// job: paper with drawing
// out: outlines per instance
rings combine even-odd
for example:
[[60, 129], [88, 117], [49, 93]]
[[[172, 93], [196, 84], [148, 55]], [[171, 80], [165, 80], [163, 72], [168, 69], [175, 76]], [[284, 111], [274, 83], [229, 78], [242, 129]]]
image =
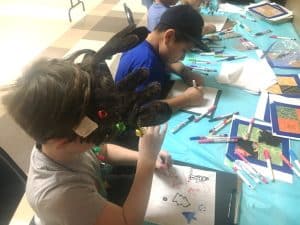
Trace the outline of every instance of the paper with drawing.
[[[184, 108], [183, 111], [185, 111], [197, 114], [202, 114], [206, 113], [209, 108], [216, 104], [218, 94], [219, 90], [215, 88], [211, 87], [203, 87], [204, 97], [203, 95], [203, 100], [201, 105], [196, 107], [192, 107]], [[179, 95], [183, 93], [188, 87], [188, 86], [181, 81], [178, 80], [177, 82], [176, 80], [168, 96], [168, 98], [174, 97]]]
[[156, 172], [153, 178], [152, 188], [148, 206], [146, 213], [146, 221], [161, 225], [183, 225], [187, 224], [196, 225], [200, 224], [203, 225], [214, 225], [215, 215], [215, 196], [216, 176], [216, 172], [196, 169], [190, 167], [174, 165], [169, 171], [168, 173]]

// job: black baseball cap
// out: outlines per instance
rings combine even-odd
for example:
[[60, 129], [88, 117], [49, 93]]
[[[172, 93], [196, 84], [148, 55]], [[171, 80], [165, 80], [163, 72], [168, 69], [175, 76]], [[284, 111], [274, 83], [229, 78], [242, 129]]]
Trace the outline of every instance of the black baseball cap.
[[194, 8], [189, 5], [178, 5], [168, 8], [162, 15], [159, 24], [166, 25], [180, 32], [188, 39], [193, 42], [196, 46], [202, 50], [206, 51], [210, 51], [206, 44], [205, 44], [201, 41], [202, 37], [202, 29], [204, 25], [204, 22], [202, 17], [199, 12], [197, 12]]

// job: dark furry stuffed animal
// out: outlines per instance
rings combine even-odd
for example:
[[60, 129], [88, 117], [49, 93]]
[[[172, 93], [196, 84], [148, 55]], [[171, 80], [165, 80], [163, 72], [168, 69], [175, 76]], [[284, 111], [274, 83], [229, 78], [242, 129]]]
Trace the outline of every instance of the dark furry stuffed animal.
[[148, 36], [148, 30], [144, 27], [129, 26], [124, 29], [115, 35], [97, 52], [87, 49], [79, 50], [64, 60], [74, 63], [80, 55], [84, 55], [83, 60], [78, 65], [81, 70], [88, 72], [91, 76], [92, 92], [90, 102], [86, 111], [88, 116], [100, 126], [92, 134], [87, 137], [88, 140], [97, 143], [110, 140], [115, 135], [126, 128], [137, 128], [145, 126], [151, 126], [160, 124], [166, 121], [170, 118], [172, 112], [168, 104], [156, 100], [160, 95], [161, 89], [159, 83], [150, 83], [143, 91], [135, 92], [136, 87], [147, 79], [148, 75], [148, 71], [144, 69], [140, 69], [130, 74], [123, 80], [116, 85], [105, 61], [117, 53], [128, 50], [142, 42]]

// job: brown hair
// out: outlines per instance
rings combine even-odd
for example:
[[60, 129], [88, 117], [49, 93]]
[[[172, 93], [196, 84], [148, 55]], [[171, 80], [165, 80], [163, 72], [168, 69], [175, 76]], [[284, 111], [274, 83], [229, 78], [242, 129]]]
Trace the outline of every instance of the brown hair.
[[9, 113], [24, 130], [39, 143], [43, 143], [51, 138], [67, 138], [72, 139], [77, 136], [72, 130], [79, 122], [84, 115], [86, 106], [89, 100], [90, 86], [90, 79], [89, 74], [81, 70], [75, 65], [66, 61], [55, 59], [51, 60], [41, 59], [32, 64], [16, 82], [13, 86], [8, 94], [4, 97], [3, 102]]

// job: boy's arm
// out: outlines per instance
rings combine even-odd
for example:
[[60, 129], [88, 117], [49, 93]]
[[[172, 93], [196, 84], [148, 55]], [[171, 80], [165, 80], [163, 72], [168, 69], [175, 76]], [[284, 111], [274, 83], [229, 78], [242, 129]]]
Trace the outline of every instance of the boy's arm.
[[136, 172], [134, 180], [131, 189], [123, 206], [121, 207], [109, 202], [108, 201], [106, 205], [100, 213], [94, 225], [142, 225], [144, 221], [145, 214], [150, 194], [153, 174], [155, 169], [155, 165], [158, 154], [166, 132], [166, 125], [161, 129], [159, 125], [154, 127], [147, 127], [144, 136], [140, 138]]
[[180, 109], [188, 107], [196, 106], [201, 104], [203, 100], [203, 92], [202, 87], [189, 87], [181, 94], [172, 98], [171, 98], [160, 100], [166, 103], [171, 107], [173, 112], [175, 112]]
[[179, 75], [187, 85], [192, 86], [193, 86], [193, 80], [195, 80], [197, 85], [200, 86], [204, 86], [204, 81], [201, 75], [201, 74], [194, 72], [188, 67], [184, 65], [184, 64], [180, 62], [176, 62], [176, 63], [169, 64], [169, 69], [173, 72]]
[[100, 152], [104, 155], [106, 162], [107, 162], [111, 164], [124, 165], [136, 165], [136, 164], [138, 157], [138, 152], [124, 147], [113, 144], [106, 144], [102, 146], [102, 152]]

